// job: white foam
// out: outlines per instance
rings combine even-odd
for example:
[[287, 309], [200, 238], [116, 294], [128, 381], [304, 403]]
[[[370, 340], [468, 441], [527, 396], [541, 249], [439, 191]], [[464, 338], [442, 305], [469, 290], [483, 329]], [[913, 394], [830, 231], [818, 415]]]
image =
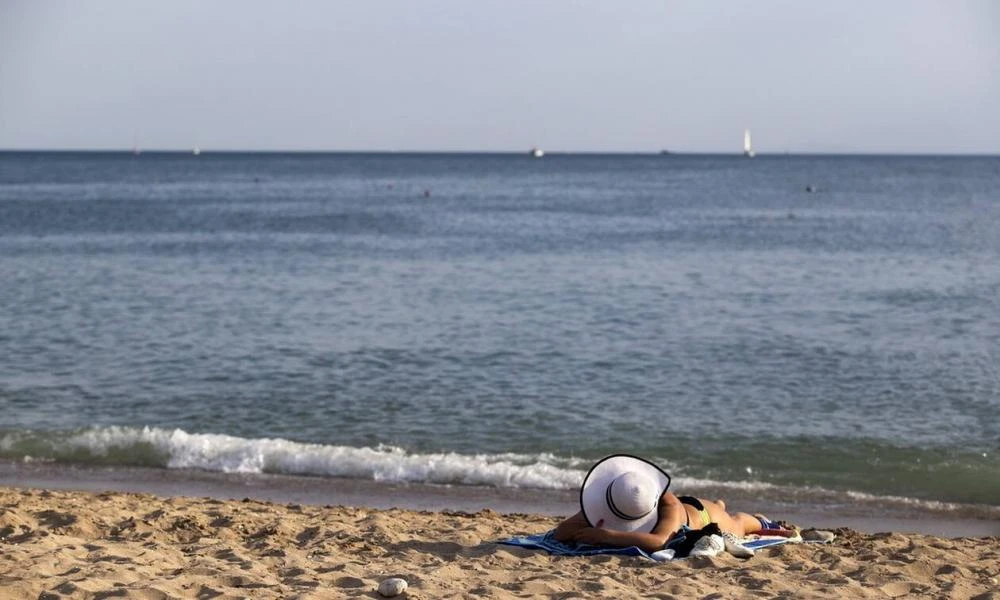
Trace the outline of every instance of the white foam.
[[278, 438], [249, 439], [220, 434], [194, 434], [178, 429], [107, 427], [89, 429], [52, 442], [64, 446], [57, 454], [71, 454], [80, 450], [97, 457], [141, 445], [147, 445], [166, 458], [166, 468], [184, 468], [231, 473], [274, 473], [363, 478], [389, 482], [413, 482], [555, 489], [573, 489], [581, 484], [584, 471], [569, 467], [574, 461], [563, 460], [564, 466], [551, 454], [528, 455], [506, 454], [409, 453], [400, 448], [382, 445], [374, 448], [301, 443]]
[[869, 503], [883, 505], [897, 505], [905, 507], [910, 506], [926, 510], [932, 510], [945, 512], [950, 511], [955, 511], [963, 507], [959, 504], [940, 501], [918, 499], [899, 496], [894, 496], [876, 495], [868, 493], [852, 491], [849, 491], [845, 494], [852, 500], [859, 503]]
[[[358, 478], [385, 482], [478, 485], [498, 487], [574, 490], [578, 488], [591, 464], [590, 460], [554, 456], [550, 453], [528, 454], [505, 453], [501, 454], [413, 453], [394, 446], [358, 447], [302, 443], [278, 438], [250, 439], [221, 434], [196, 434], [177, 429], [114, 427], [96, 427], [76, 432], [11, 432], [0, 434], [0, 452], [4, 457], [33, 462], [64, 461], [102, 462], [231, 473], [261, 473]], [[758, 481], [722, 481], [680, 476], [674, 477], [671, 488], [678, 493], [705, 490], [725, 494], [727, 490], [744, 494], [790, 498], [833, 504], [848, 502], [861, 505], [909, 507], [949, 512], [970, 506], [895, 496], [883, 496], [853, 491], [836, 491], [814, 486], [787, 486]], [[668, 467], [669, 471], [682, 471], [681, 467], [654, 457], [654, 462]]]

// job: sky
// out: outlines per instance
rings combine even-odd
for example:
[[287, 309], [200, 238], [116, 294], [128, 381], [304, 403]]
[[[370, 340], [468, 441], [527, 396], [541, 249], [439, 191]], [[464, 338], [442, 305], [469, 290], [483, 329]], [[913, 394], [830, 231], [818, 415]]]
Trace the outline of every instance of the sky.
[[0, 0], [0, 149], [141, 149], [395, 151], [524, 151], [536, 145], [550, 152], [740, 152], [744, 129], [751, 129], [756, 152], [1000, 153], [1000, 2], [989, 0], [689, 0], [292, 0], [279, 2], [251, 0]]

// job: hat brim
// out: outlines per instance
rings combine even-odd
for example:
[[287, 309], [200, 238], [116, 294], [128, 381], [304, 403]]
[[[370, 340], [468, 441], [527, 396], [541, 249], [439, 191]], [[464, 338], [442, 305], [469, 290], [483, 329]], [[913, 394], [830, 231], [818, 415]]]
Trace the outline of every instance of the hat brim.
[[626, 472], [638, 472], [657, 482], [660, 491], [657, 498], [668, 488], [671, 480], [670, 476], [658, 466], [644, 459], [630, 455], [621, 454], [608, 456], [597, 463], [590, 469], [581, 487], [580, 496], [581, 509], [585, 519], [593, 527], [603, 520], [602, 527], [620, 531], [634, 531], [651, 532], [658, 521], [658, 510], [654, 509], [639, 519], [624, 519], [615, 515], [607, 505], [606, 496], [607, 487], [618, 476]]

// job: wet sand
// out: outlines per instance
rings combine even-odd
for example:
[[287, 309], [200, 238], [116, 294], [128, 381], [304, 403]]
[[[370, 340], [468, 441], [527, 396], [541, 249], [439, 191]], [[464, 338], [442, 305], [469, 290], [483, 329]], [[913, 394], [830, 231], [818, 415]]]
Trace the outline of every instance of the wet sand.
[[[526, 513], [553, 516], [566, 516], [578, 510], [578, 493], [574, 491], [384, 483], [365, 480], [250, 474], [227, 474], [196, 471], [122, 467], [118, 468], [0, 461], [0, 486], [62, 490], [139, 492], [167, 496], [209, 497], [220, 499], [255, 499], [287, 504], [363, 506], [378, 509], [398, 508], [431, 511], [454, 510], [472, 512], [487, 509], [502, 513]], [[730, 491], [720, 492], [734, 510], [765, 514], [801, 525], [829, 529], [844, 527], [870, 533], [889, 531], [927, 534], [941, 537], [1000, 536], [1000, 509], [992, 511], [992, 518], [983, 518], [981, 513], [964, 514], [866, 505], [814, 505], [783, 502], [779, 499], [735, 494]], [[695, 494], [713, 497], [712, 490], [697, 490]]]

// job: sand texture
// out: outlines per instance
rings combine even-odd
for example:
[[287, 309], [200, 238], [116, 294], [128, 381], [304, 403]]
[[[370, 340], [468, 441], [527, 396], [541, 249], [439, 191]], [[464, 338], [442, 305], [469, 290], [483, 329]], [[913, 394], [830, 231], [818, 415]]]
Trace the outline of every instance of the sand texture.
[[556, 524], [557, 518], [481, 511], [476, 514], [290, 505], [253, 501], [226, 501], [203, 498], [163, 498], [144, 494], [64, 492], [0, 488], [0, 598], [379, 598], [377, 588], [387, 577], [403, 577], [409, 586], [400, 598], [484, 597], [489, 598], [891, 598], [908, 597], [1000, 599], [1000, 537], [950, 539], [923, 535], [891, 533], [865, 534], [842, 528], [832, 545], [789, 544], [762, 550], [746, 561], [727, 555], [662, 563], [631, 557], [555, 557], [539, 552], [492, 543], [512, 535], [544, 532]]

